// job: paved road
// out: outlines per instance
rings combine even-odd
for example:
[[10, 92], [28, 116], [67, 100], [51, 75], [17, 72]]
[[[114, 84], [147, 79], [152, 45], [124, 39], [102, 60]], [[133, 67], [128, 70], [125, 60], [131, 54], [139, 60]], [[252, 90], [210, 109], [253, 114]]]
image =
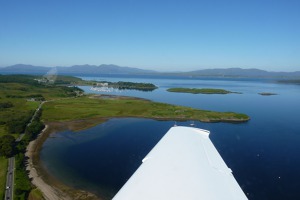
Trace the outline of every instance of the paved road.
[[[13, 194], [14, 176], [14, 165], [15, 159], [16, 158], [12, 157], [8, 159], [8, 168], [6, 184], [5, 199], [6, 200], [12, 200], [13, 198]], [[44, 100], [43, 102], [41, 102], [39, 106], [36, 110], [30, 121], [27, 125], [28, 127], [31, 124], [37, 113], [45, 102]], [[20, 134], [20, 135], [16, 140], [16, 142], [20, 142], [25, 134], [23, 133], [24, 134]]]
[[13, 199], [13, 193], [14, 177], [14, 164], [15, 160], [14, 157], [12, 157], [8, 159], [8, 167], [7, 178], [6, 187], [5, 196], [5, 200], [9, 200]]
[[33, 120], [36, 116], [38, 112], [41, 108], [44, 103], [48, 101], [42, 101], [39, 106], [35, 111], [35, 112], [30, 121], [27, 125], [28, 126], [30, 126], [33, 121]]
[[[39, 106], [36, 110], [30, 121], [27, 125], [28, 126], [30, 126], [33, 121], [33, 120], [36, 116], [38, 112], [41, 108], [44, 103], [48, 101], [44, 101], [42, 102], [41, 102]], [[20, 142], [25, 135], [25, 133], [21, 134], [20, 134], [19, 138], [16, 139], [16, 142]]]

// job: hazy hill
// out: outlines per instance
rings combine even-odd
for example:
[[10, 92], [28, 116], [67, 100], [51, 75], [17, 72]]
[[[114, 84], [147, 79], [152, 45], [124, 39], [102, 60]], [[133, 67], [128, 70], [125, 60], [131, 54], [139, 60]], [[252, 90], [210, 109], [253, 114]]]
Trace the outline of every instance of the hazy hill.
[[56, 69], [58, 74], [73, 75], [82, 75], [80, 76], [89, 75], [114, 74], [154, 74], [158, 75], [181, 76], [202, 76], [225, 77], [255, 77], [270, 78], [274, 77], [279, 78], [300, 78], [300, 71], [292, 72], [271, 72], [263, 70], [257, 69], [228, 68], [226, 69], [207, 69], [185, 72], [180, 72], [160, 73], [155, 71], [149, 70], [145, 70], [136, 68], [128, 67], [122, 67], [115, 65], [110, 64], [110, 65], [103, 64], [98, 66], [94, 65], [76, 65], [69, 67], [47, 67], [19, 64], [10, 66], [1, 68], [0, 69], [0, 74], [45, 74], [51, 70]]
[[58, 72], [61, 73], [69, 73], [88, 74], [133, 74], [138, 74], [153, 73], [154, 71], [138, 69], [139, 68], [123, 67], [122, 67], [115, 65], [110, 64], [110, 65], [103, 64], [98, 66], [92, 65], [76, 65], [69, 67], [57, 67]]
[[251, 69], [233, 68], [230, 68], [226, 69], [207, 69], [194, 71], [190, 72], [190, 73], [202, 75], [210, 75], [217, 76], [215, 75], [222, 76], [265, 76], [271, 73], [263, 70], [257, 69]]
[[170, 73], [174, 75], [196, 76], [203, 76], [224, 77], [243, 77], [272, 78], [276, 78], [274, 77], [281, 78], [296, 78], [294, 77], [300, 78], [300, 71], [292, 72], [271, 72], [263, 70], [258, 69], [254, 69], [230, 68], [223, 69], [219, 68], [221, 69], [206, 69], [193, 71], [177, 73]]
[[16, 64], [18, 65], [14, 65], [6, 67], [0, 68], [0, 73], [11, 74], [45, 74], [51, 70], [52, 69], [56, 69], [58, 74], [82, 75], [87, 75], [108, 74], [144, 74], [155, 73], [155, 71], [138, 69], [138, 68], [125, 67], [121, 67], [116, 65], [107, 65], [103, 64], [98, 66], [94, 65], [76, 65], [69, 67], [45, 67], [28, 65], [20, 64]]
[[251, 69], [233, 68], [230, 68], [226, 69], [210, 69], [200, 70], [189, 72], [187, 72], [195, 75], [212, 76], [233, 76], [252, 77], [279, 77], [288, 76], [286, 77], [293, 76], [300, 76], [300, 71], [294, 72], [271, 72], [263, 70], [257, 69]]
[[16, 64], [11, 66], [0, 68], [0, 73], [17, 74], [44, 74], [51, 70], [51, 68], [49, 67], [36, 66], [30, 65], [20, 64]]

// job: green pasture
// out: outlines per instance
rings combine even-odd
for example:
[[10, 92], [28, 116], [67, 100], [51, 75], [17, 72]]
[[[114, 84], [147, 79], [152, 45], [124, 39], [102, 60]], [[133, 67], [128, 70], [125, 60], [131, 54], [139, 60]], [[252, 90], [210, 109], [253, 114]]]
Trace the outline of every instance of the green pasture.
[[203, 110], [199, 110], [187, 107], [171, 105], [144, 100], [131, 98], [105, 98], [101, 99], [97, 98], [92, 98], [88, 96], [84, 96], [84, 97], [69, 99], [58, 100], [45, 103], [43, 107], [43, 114], [42, 119], [47, 122], [56, 121], [66, 121], [82, 119], [97, 118], [126, 117], [135, 117], [150, 118], [162, 120], [168, 119], [179, 120], [197, 120], [205, 122], [226, 121], [236, 121], [240, 122], [249, 120], [248, 115], [229, 112], [215, 112]]

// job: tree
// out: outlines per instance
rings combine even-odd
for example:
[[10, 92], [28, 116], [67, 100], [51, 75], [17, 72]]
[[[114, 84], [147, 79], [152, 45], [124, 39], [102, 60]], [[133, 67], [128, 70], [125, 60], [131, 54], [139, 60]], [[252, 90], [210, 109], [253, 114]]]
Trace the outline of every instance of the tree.
[[0, 102], [0, 109], [10, 108], [14, 106], [13, 105], [11, 102]]
[[43, 131], [44, 125], [41, 121], [34, 120], [36, 121], [34, 121], [30, 124], [31, 125], [27, 127], [25, 132], [28, 136], [30, 140], [34, 139], [41, 131], [42, 129]]
[[26, 113], [20, 113], [18, 117], [14, 116], [15, 117], [7, 117], [6, 125], [7, 131], [7, 132], [12, 134], [15, 133], [23, 133], [25, 129], [27, 124], [28, 124], [30, 120], [32, 115], [33, 115], [34, 111], [30, 111]]
[[14, 152], [15, 142], [15, 138], [13, 136], [9, 135], [5, 135], [1, 137], [0, 138], [0, 154], [6, 157], [8, 157], [12, 156]]

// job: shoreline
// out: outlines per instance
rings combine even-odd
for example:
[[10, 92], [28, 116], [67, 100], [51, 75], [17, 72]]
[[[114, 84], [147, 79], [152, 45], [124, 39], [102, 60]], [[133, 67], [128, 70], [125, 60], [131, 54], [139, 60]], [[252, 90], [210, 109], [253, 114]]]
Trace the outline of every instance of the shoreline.
[[39, 154], [39, 143], [45, 135], [50, 126], [46, 125], [37, 138], [29, 143], [28, 147], [27, 145], [25, 156], [28, 157], [26, 168], [29, 174], [28, 175], [30, 179], [32, 184], [36, 186], [43, 194], [43, 196], [46, 200], [57, 199], [67, 200], [71, 200], [71, 198], [67, 196], [62, 192], [56, 188], [47, 184], [39, 174], [34, 161], [37, 161], [33, 158], [38, 154]]
[[[60, 131], [68, 129], [77, 130], [83, 129], [84, 125], [79, 127], [75, 125], [77, 125], [78, 121], [72, 122], [60, 122], [46, 123], [45, 128], [41, 132], [36, 139], [30, 142], [26, 149], [25, 155], [28, 159], [26, 165], [26, 170], [28, 171], [28, 175], [30, 179], [32, 184], [35, 186], [42, 192], [44, 199], [49, 200], [57, 199], [66, 200], [103, 200], [102, 198], [91, 193], [90, 192], [73, 188], [64, 184], [48, 173], [46, 169], [42, 165], [40, 161], [39, 155], [43, 144], [49, 136], [51, 134]], [[104, 121], [98, 119], [98, 124]], [[91, 123], [89, 120], [87, 124]], [[92, 123], [95, 123], [93, 120]]]

